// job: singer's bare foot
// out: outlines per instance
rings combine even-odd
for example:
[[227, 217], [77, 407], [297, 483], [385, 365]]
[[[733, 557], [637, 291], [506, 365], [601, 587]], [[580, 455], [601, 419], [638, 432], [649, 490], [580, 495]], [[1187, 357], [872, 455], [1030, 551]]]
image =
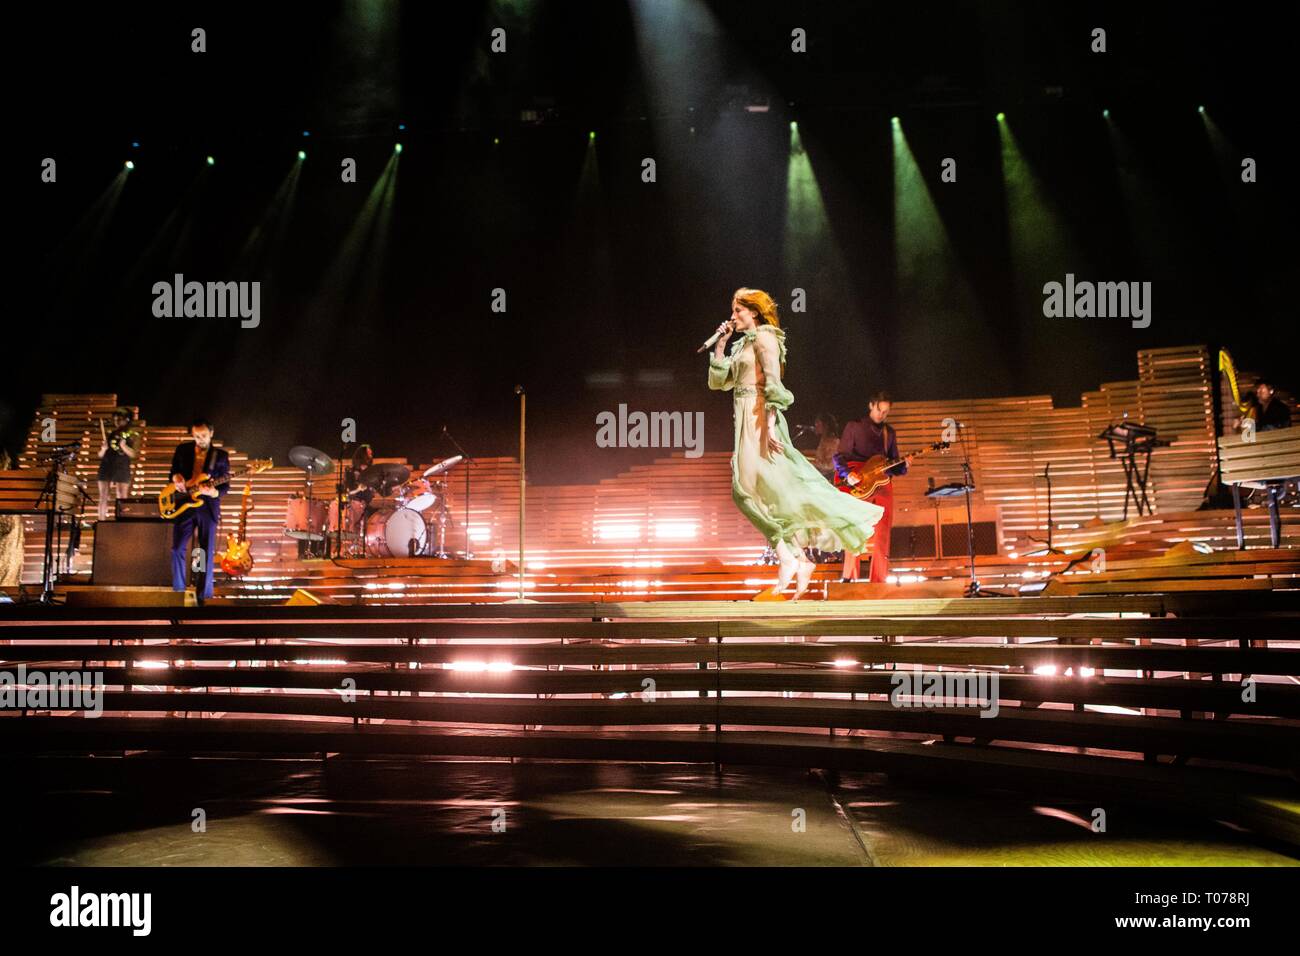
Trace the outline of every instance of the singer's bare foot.
[[799, 600], [808, 589], [812, 575], [816, 568], [816, 563], [806, 559], [799, 563], [796, 575], [796, 590], [791, 600]]

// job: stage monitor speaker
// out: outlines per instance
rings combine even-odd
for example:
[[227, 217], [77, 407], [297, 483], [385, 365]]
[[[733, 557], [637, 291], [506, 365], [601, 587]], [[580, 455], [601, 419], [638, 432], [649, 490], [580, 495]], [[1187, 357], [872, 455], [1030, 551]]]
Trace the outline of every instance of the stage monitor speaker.
[[124, 585], [170, 587], [171, 583], [171, 547], [173, 522], [161, 520], [130, 520], [126, 521], [101, 521], [96, 524], [94, 540], [93, 579], [94, 585]]
[[935, 529], [932, 523], [927, 525], [896, 525], [892, 527], [890, 538], [890, 558], [932, 558], [936, 556], [935, 541]]
[[[969, 552], [966, 523], [943, 523], [941, 529], [941, 542], [942, 556], [947, 558], [967, 556]], [[999, 551], [997, 525], [995, 521], [977, 521], [972, 522], [975, 555], [998, 555]]]

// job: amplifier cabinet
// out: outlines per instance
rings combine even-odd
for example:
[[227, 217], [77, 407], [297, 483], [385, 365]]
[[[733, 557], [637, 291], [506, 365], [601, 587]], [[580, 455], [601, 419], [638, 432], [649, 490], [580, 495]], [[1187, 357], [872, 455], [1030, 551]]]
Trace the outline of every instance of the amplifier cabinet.
[[103, 521], [96, 523], [94, 537], [93, 582], [97, 585], [124, 585], [169, 587], [171, 583], [171, 547], [173, 523], [165, 520], [149, 520]]

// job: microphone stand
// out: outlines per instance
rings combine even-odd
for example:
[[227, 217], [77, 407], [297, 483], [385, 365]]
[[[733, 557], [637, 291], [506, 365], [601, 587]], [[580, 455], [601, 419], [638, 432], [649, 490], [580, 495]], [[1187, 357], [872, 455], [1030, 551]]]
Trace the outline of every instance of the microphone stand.
[[964, 597], [995, 597], [1006, 596], [995, 592], [983, 590], [976, 574], [975, 548], [973, 528], [973, 512], [971, 494], [974, 489], [973, 476], [968, 445], [962, 424], [958, 423], [959, 436], [963, 453], [962, 465], [964, 493], [967, 516], [967, 535], [970, 581], [963, 594]]
[[1045, 549], [1035, 550], [1025, 556], [1057, 555], [1064, 554], [1064, 551], [1053, 546], [1052, 487], [1050, 475], [1050, 461], [1045, 467], [1044, 477], [1047, 485], [1047, 535], [1046, 540], [1029, 535], [1028, 540], [1045, 545]]
[[451, 443], [462, 456], [465, 467], [465, 503], [464, 510], [465, 516], [464, 525], [466, 540], [463, 554], [465, 559], [470, 560], [473, 556], [470, 546], [470, 471], [475, 460], [467, 452], [444, 425], [441, 432]]
[[347, 442], [341, 448], [338, 463], [336, 486], [336, 503], [337, 511], [334, 552], [335, 559], [342, 559], [342, 541], [345, 503], [346, 497], [344, 459], [347, 453]]

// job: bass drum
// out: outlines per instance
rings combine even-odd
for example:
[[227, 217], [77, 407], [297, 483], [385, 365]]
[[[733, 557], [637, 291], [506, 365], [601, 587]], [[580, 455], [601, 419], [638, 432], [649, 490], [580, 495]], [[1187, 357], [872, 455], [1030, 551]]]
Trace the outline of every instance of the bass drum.
[[[419, 512], [406, 508], [396, 508], [386, 507], [372, 514], [367, 521], [365, 532], [366, 554], [370, 556], [391, 557], [422, 556], [427, 553], [428, 533], [423, 517]], [[414, 551], [412, 554], [412, 541], [414, 541]]]

